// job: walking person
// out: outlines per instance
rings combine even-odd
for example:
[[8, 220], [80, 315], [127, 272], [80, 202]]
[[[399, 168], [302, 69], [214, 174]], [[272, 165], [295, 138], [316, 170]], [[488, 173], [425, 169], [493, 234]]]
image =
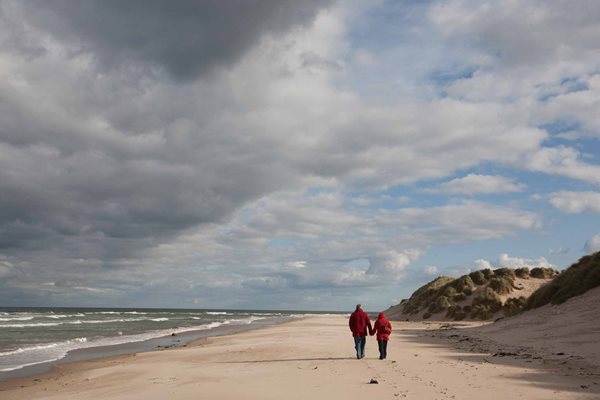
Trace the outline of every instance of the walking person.
[[387, 346], [392, 328], [391, 323], [387, 319], [384, 312], [380, 312], [377, 319], [374, 324], [373, 329], [370, 333], [372, 335], [376, 333], [377, 334], [377, 338], [380, 356], [379, 359], [382, 360], [386, 358], [387, 354]]
[[354, 340], [357, 358], [358, 359], [364, 358], [365, 354], [365, 348], [367, 332], [371, 333], [372, 329], [371, 323], [369, 318], [367, 314], [363, 311], [360, 304], [358, 304], [355, 311], [351, 315], [349, 321], [349, 326], [354, 338]]

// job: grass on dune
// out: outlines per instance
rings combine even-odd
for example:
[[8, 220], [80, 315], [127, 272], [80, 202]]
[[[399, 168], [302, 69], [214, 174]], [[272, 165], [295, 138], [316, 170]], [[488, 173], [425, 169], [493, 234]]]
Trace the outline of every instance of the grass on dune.
[[525, 305], [525, 309], [534, 309], [550, 303], [553, 304], [560, 304], [573, 297], [584, 293], [590, 289], [600, 286], [600, 252], [582, 257], [578, 262], [562, 272], [553, 280], [549, 284], [542, 287], [532, 294]]

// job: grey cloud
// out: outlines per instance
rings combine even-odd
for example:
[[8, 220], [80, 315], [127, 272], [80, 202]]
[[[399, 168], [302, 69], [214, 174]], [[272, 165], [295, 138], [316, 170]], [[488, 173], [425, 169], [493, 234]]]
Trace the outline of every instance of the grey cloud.
[[59, 0], [25, 2], [24, 13], [32, 23], [73, 46], [73, 51], [92, 53], [102, 67], [126, 66], [130, 63], [140, 62], [164, 69], [177, 80], [191, 80], [206, 73], [218, 66], [228, 66], [234, 63], [266, 33], [279, 34], [298, 24], [309, 24], [320, 8], [329, 4], [328, 0], [295, 1], [251, 0], [200, 0], [165, 1], [161, 0], [81, 0], [77, 1]]
[[567, 1], [549, 2], [541, 0], [529, 1], [515, 1], [509, 4], [501, 2], [484, 3], [474, 0], [463, 1], [452, 0], [445, 2], [437, 2], [430, 10], [430, 18], [450, 40], [455, 40], [463, 35], [478, 44], [482, 50], [498, 58], [501, 63], [509, 67], [546, 64], [551, 60], [561, 62], [566, 59], [593, 59], [597, 47], [597, 21], [600, 14], [600, 4], [593, 0], [581, 0], [574, 6]]
[[[308, 27], [320, 4], [300, 2], [133, 2], [0, 1], [0, 30], [12, 39], [0, 43], [3, 73], [13, 78], [0, 81], [0, 253], [26, 260], [28, 264], [12, 263], [10, 281], [0, 289], [0, 301], [19, 293], [35, 298], [39, 287], [39, 303], [56, 304], [65, 299], [148, 305], [154, 292], [171, 305], [189, 304], [194, 295], [200, 303], [226, 287], [239, 302], [216, 306], [250, 305], [261, 288], [283, 287], [293, 294], [330, 287], [341, 297], [345, 289], [364, 285], [368, 266], [349, 263], [350, 259], [372, 260], [373, 287], [387, 282], [379, 277], [410, 270], [403, 261], [387, 262], [378, 255], [415, 247], [424, 251], [431, 245], [502, 237], [537, 226], [535, 213], [482, 203], [463, 203], [440, 207], [404, 208], [390, 212], [348, 205], [345, 191], [360, 189], [378, 190], [430, 178], [436, 179], [486, 163], [512, 164], [537, 150], [548, 135], [531, 124], [527, 107], [522, 104], [479, 103], [448, 98], [426, 102], [405, 99], [393, 105], [372, 104], [344, 88], [351, 68], [345, 69], [343, 18], [334, 13], [315, 19], [315, 27], [295, 33], [294, 27]], [[181, 37], [196, 38], [212, 34], [215, 40], [182, 43], [190, 59], [174, 52]], [[244, 31], [225, 29], [238, 18], [253, 26]], [[185, 6], [211, 9], [210, 22], [206, 13], [183, 13]], [[306, 196], [306, 187], [327, 187], [320, 196]], [[306, 267], [280, 271], [296, 260], [306, 260]], [[110, 299], [92, 291], [113, 288]], [[337, 272], [350, 271], [346, 280], [336, 281]], [[162, 69], [175, 79], [165, 79]]]

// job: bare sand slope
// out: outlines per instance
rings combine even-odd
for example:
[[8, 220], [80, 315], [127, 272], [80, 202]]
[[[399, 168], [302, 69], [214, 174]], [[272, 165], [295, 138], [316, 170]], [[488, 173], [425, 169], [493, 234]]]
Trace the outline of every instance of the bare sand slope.
[[[0, 383], [0, 396], [3, 400], [22, 399], [142, 399], [146, 400], [161, 399], [345, 399], [371, 398], [432, 399], [599, 399], [600, 386], [587, 387], [589, 378], [563, 375], [562, 366], [547, 367], [539, 360], [496, 360], [488, 354], [471, 353], [450, 348], [447, 339], [434, 337], [439, 325], [422, 323], [396, 323], [388, 349], [388, 360], [378, 360], [376, 341], [372, 337], [368, 339], [365, 359], [357, 360], [354, 355], [353, 341], [347, 327], [347, 319], [340, 317], [316, 317], [225, 337], [213, 338], [197, 346], [73, 364], [44, 375]], [[369, 384], [370, 379], [376, 379], [379, 384]]]
[[560, 305], [547, 305], [534, 310], [528, 311], [514, 317], [501, 320], [495, 323], [479, 328], [476, 332], [482, 334], [496, 342], [514, 346], [525, 346], [533, 349], [538, 353], [550, 356], [563, 355], [564, 357], [579, 358], [597, 367], [600, 374], [600, 286], [572, 299]]

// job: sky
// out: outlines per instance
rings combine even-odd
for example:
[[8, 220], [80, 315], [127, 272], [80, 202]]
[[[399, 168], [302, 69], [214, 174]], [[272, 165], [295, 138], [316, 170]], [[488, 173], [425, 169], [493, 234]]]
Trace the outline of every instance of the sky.
[[482, 268], [551, 266], [563, 270], [583, 255], [600, 250], [600, 4], [597, 0], [424, 1], [244, 0], [169, 1], [151, 0], [0, 0], [0, 306], [153, 307], [324, 310], [352, 310], [357, 302], [372, 311], [388, 308], [439, 275], [457, 276]]

